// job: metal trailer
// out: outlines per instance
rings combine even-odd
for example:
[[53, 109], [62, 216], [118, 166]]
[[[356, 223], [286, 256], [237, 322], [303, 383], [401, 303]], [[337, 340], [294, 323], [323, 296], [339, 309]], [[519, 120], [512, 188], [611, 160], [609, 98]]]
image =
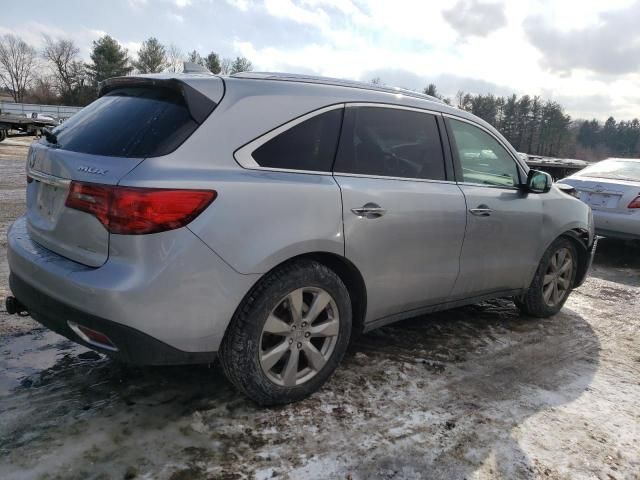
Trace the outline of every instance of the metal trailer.
[[35, 113], [64, 121], [82, 109], [82, 107], [78, 107], [59, 105], [49, 105], [37, 104], [17, 103], [4, 101], [0, 101], [0, 114], [8, 114], [29, 117]]
[[[0, 142], [9, 137], [27, 135], [41, 135], [42, 129], [55, 127], [59, 123], [54, 120], [39, 118], [37, 116], [27, 117], [18, 115], [6, 114], [0, 113]], [[10, 133], [12, 132], [19, 132], [17, 133]]]
[[555, 181], [573, 174], [589, 165], [589, 162], [576, 159], [570, 159], [547, 157], [536, 155], [531, 155], [520, 153], [522, 157], [531, 168], [547, 172], [552, 176]]

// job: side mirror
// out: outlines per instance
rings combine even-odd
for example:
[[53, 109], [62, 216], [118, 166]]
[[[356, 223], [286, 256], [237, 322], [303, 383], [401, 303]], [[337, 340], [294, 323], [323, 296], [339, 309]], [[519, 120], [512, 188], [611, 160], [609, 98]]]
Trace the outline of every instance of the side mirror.
[[541, 171], [535, 170], [530, 170], [527, 177], [527, 181], [525, 186], [527, 191], [531, 193], [546, 193], [550, 191], [553, 180], [550, 174]]

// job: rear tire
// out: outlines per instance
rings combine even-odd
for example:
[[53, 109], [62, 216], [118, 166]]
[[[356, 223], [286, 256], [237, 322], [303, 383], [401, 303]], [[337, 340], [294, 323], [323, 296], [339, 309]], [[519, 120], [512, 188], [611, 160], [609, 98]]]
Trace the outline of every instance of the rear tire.
[[564, 237], [560, 237], [554, 241], [546, 251], [542, 258], [530, 287], [525, 295], [514, 300], [516, 304], [523, 314], [535, 317], [546, 318], [559, 312], [564, 305], [574, 285], [578, 262], [578, 257], [576, 249], [572, 241]]
[[220, 361], [226, 376], [237, 388], [257, 403], [263, 405], [287, 404], [305, 398], [320, 388], [335, 370], [345, 354], [350, 339], [352, 324], [352, 312], [349, 294], [344, 284], [335, 272], [320, 263], [309, 260], [299, 260], [284, 265], [265, 276], [247, 295], [237, 310], [227, 330], [219, 351]]
[[0, 142], [4, 141], [7, 137], [7, 131], [5, 130], [0, 130]]

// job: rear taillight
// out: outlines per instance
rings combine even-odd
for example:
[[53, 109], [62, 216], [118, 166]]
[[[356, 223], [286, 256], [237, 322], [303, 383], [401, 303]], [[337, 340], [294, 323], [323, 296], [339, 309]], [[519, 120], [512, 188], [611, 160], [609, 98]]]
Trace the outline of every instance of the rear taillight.
[[638, 208], [640, 209], [640, 195], [633, 200], [631, 202], [628, 206], [629, 209], [633, 209]]
[[214, 190], [162, 189], [115, 186], [78, 182], [72, 181], [65, 206], [92, 214], [105, 226], [110, 233], [136, 235], [154, 233], [183, 227], [199, 215], [218, 195]]

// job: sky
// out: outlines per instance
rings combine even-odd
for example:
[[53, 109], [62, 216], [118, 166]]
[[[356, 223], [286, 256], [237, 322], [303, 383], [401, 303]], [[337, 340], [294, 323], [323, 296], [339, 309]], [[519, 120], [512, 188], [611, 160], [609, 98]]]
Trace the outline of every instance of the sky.
[[454, 0], [450, 1], [416, 0], [174, 0], [45, 1], [30, 0], [28, 9], [16, 1], [4, 3], [0, 17], [0, 34], [14, 33], [37, 47], [42, 45], [43, 34], [74, 39], [87, 61], [92, 41], [107, 33], [124, 45], [133, 59], [142, 41], [153, 35], [165, 44], [173, 43], [186, 52], [195, 49], [204, 55], [214, 50], [224, 57], [246, 56], [253, 62], [254, 70], [313, 74], [367, 81], [377, 77], [385, 84], [415, 89], [434, 83], [442, 94], [452, 97], [460, 90], [472, 93], [509, 95], [513, 93], [535, 95], [561, 103], [573, 118], [596, 118], [602, 121], [612, 114], [618, 120], [640, 117], [640, 0]]

